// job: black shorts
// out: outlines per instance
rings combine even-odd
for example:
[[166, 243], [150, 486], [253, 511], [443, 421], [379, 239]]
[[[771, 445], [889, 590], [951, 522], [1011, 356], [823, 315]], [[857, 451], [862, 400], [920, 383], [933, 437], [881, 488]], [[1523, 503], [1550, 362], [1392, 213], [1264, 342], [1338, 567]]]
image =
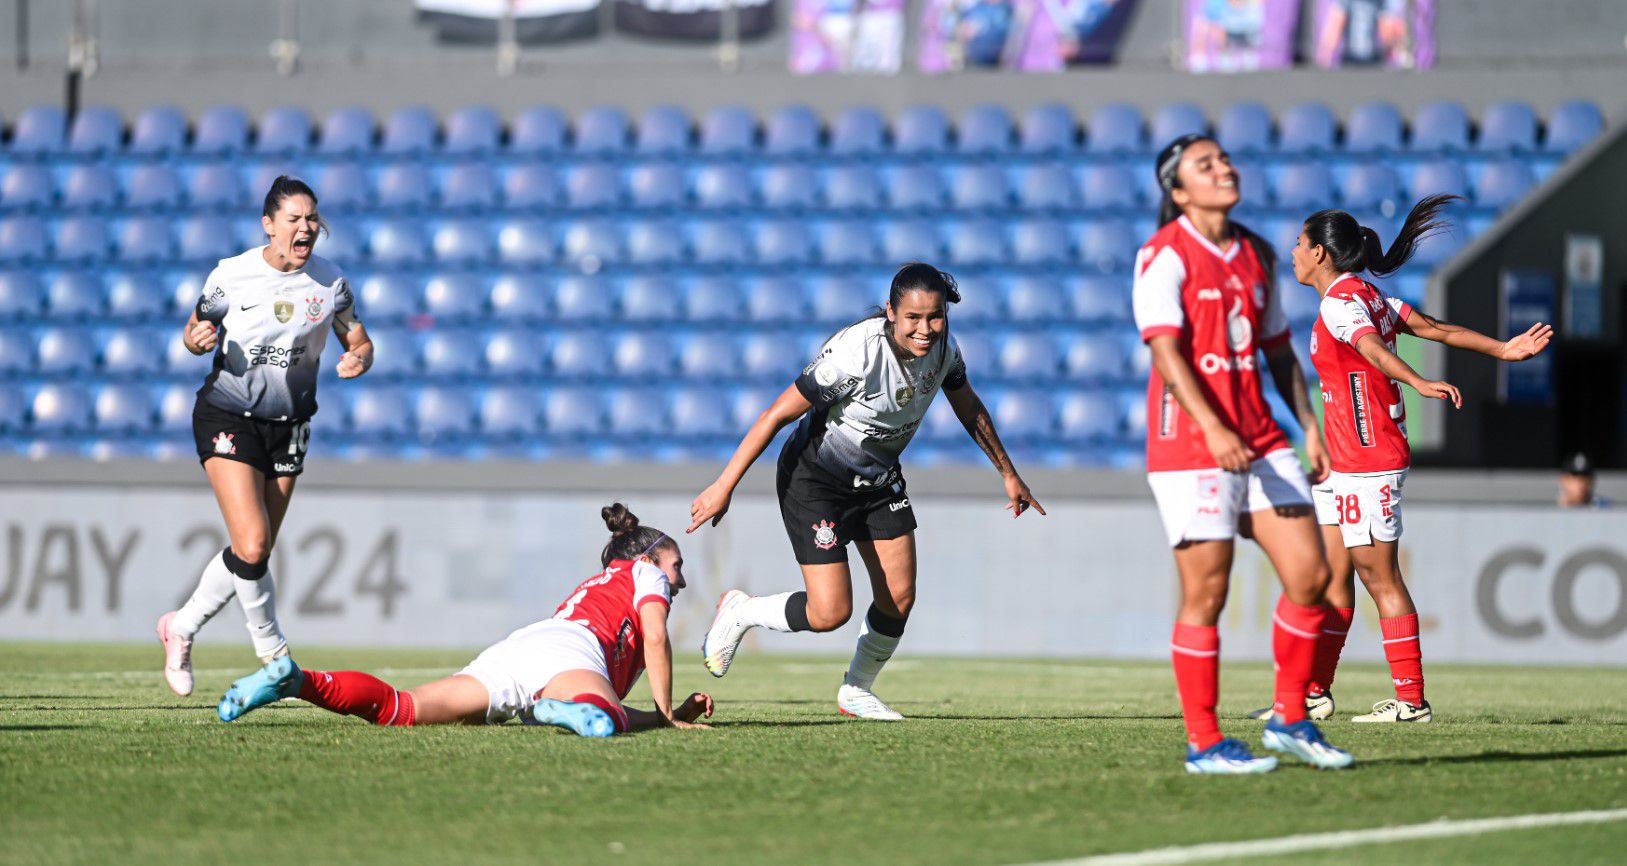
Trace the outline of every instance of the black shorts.
[[795, 457], [780, 460], [777, 475], [777, 491], [781, 513], [797, 562], [802, 565], [847, 563], [846, 547], [849, 541], [893, 539], [914, 531], [917, 525], [901, 471], [888, 485], [871, 489], [845, 489], [830, 474]]
[[270, 421], [232, 413], [199, 399], [194, 405], [193, 426], [195, 441], [201, 464], [212, 458], [222, 458], [247, 464], [257, 469], [267, 477], [292, 477], [301, 474], [309, 439], [310, 425], [308, 421]]

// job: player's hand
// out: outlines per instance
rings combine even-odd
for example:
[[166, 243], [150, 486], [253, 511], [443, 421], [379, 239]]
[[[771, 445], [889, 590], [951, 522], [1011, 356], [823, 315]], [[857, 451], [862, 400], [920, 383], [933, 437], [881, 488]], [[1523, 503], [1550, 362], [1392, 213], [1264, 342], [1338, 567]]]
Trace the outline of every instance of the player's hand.
[[1206, 444], [1221, 469], [1239, 473], [1246, 472], [1256, 456], [1252, 450], [1247, 447], [1236, 433], [1221, 424], [1204, 432]]
[[710, 695], [703, 693], [693, 693], [673, 711], [673, 720], [690, 723], [701, 717], [709, 718], [713, 715], [714, 703]]
[[340, 357], [335, 369], [340, 379], [351, 379], [361, 375], [367, 371], [368, 365], [356, 354], [352, 352], [345, 352]]
[[1525, 360], [1541, 352], [1549, 343], [1553, 335], [1553, 326], [1538, 322], [1525, 332], [1505, 342], [1497, 357], [1502, 361], [1516, 362]]
[[1455, 408], [1461, 408], [1462, 402], [1461, 394], [1456, 386], [1444, 381], [1425, 381], [1417, 390], [1421, 396], [1439, 399], [1449, 399], [1453, 404]]
[[1320, 434], [1313, 429], [1306, 431], [1305, 445], [1307, 458], [1310, 464], [1310, 468], [1307, 472], [1307, 477], [1313, 484], [1322, 482], [1331, 472], [1331, 459]]
[[218, 334], [216, 326], [212, 322], [204, 321], [197, 321], [187, 333], [187, 337], [190, 344], [189, 349], [200, 355], [214, 350], [217, 346]]
[[692, 522], [685, 533], [692, 533], [704, 523], [710, 521], [715, 528], [729, 509], [732, 497], [732, 490], [719, 482], [715, 482], [694, 499], [691, 506], [691, 514]]
[[1018, 517], [1028, 509], [1032, 508], [1042, 515], [1046, 514], [1045, 510], [1033, 495], [1027, 485], [1015, 472], [1004, 478], [1005, 491], [1008, 497], [1009, 502], [1005, 509], [1012, 511], [1014, 519]]

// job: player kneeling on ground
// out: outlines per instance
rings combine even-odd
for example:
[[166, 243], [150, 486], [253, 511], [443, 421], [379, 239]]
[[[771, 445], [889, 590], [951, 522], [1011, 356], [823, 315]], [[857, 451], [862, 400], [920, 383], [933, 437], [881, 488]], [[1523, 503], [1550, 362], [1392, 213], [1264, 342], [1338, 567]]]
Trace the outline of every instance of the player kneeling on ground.
[[[517, 717], [529, 724], [556, 725], [588, 737], [608, 737], [614, 733], [654, 727], [706, 728], [694, 720], [712, 714], [712, 697], [696, 692], [674, 709], [671, 699], [671, 651], [666, 624], [671, 600], [685, 585], [682, 556], [675, 541], [655, 528], [644, 526], [619, 502], [600, 511], [612, 535], [600, 558], [605, 571], [579, 585], [552, 617], [521, 629], [484, 651], [460, 673], [403, 692], [364, 672], [301, 671], [286, 655], [233, 684], [219, 704], [220, 719], [230, 722], [254, 709], [284, 698], [296, 697], [336, 713], [354, 715], [379, 725], [500, 724]], [[621, 701], [647, 668], [656, 710], [645, 711], [623, 706]]]

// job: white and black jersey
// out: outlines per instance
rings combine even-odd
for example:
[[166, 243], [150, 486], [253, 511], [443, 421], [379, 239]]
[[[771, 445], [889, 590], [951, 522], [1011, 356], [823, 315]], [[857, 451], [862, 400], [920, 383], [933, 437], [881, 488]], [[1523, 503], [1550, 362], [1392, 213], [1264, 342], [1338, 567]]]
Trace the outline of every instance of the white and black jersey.
[[786, 447], [784, 458], [800, 456], [857, 488], [889, 483], [896, 474], [901, 454], [917, 430], [938, 390], [958, 390], [967, 384], [966, 368], [956, 341], [946, 333], [925, 357], [902, 359], [896, 353], [887, 334], [888, 320], [878, 316], [847, 327], [830, 338], [795, 382], [797, 389], [813, 406]]
[[314, 254], [303, 268], [290, 272], [279, 271], [266, 262], [262, 246], [221, 261], [207, 279], [196, 309], [198, 319], [220, 325], [212, 371], [198, 394], [200, 400], [229, 413], [268, 420], [308, 420], [316, 411], [316, 389], [320, 357], [334, 320], [345, 331], [359, 323], [352, 290], [338, 266]]

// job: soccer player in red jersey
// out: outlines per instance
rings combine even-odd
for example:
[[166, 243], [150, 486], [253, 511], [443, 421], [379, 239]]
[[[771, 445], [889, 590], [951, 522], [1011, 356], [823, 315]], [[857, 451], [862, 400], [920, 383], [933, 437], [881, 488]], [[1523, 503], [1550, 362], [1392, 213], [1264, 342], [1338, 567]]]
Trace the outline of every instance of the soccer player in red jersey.
[[1285, 588], [1274, 615], [1273, 649], [1277, 667], [1274, 712], [1262, 737], [1264, 745], [1327, 769], [1348, 766], [1354, 758], [1329, 744], [1306, 714], [1305, 704], [1330, 576], [1314, 518], [1308, 481], [1284, 431], [1274, 422], [1263, 394], [1256, 356], [1262, 349], [1278, 392], [1301, 420], [1307, 452], [1319, 479], [1327, 470], [1327, 459], [1274, 284], [1275, 255], [1265, 241], [1228, 217], [1240, 200], [1239, 177], [1219, 143], [1205, 135], [1187, 135], [1164, 147], [1154, 165], [1163, 194], [1159, 229], [1137, 255], [1133, 296], [1137, 326], [1151, 350], [1154, 368], [1148, 387], [1147, 470], [1181, 580], [1181, 601], [1172, 641], [1172, 657], [1188, 738], [1186, 769], [1193, 773], [1259, 773], [1276, 768], [1276, 757], [1254, 757], [1242, 742], [1222, 736], [1216, 716], [1219, 644], [1217, 622], [1226, 598], [1236, 533], [1243, 525], [1268, 555]]
[[[529, 724], [552, 724], [592, 738], [651, 727], [707, 727], [694, 721], [713, 712], [712, 698], [695, 692], [675, 708], [671, 700], [671, 650], [667, 629], [670, 602], [685, 585], [682, 556], [674, 539], [654, 528], [645, 526], [619, 502], [600, 511], [612, 535], [600, 558], [605, 571], [579, 585], [551, 618], [526, 626], [484, 651], [458, 674], [408, 690], [399, 690], [365, 672], [301, 670], [285, 657], [234, 683], [218, 708], [222, 721], [232, 721], [260, 706], [294, 696], [336, 713], [354, 715], [379, 725], [500, 724], [516, 717]], [[621, 702], [644, 671], [648, 671], [655, 711], [625, 707]]]
[[1394, 353], [1397, 334], [1404, 333], [1508, 361], [1523, 361], [1544, 350], [1552, 336], [1552, 327], [1541, 322], [1506, 342], [1434, 319], [1359, 277], [1365, 271], [1381, 277], [1395, 272], [1412, 256], [1420, 240], [1442, 227], [1437, 214], [1456, 196], [1438, 195], [1425, 198], [1412, 208], [1387, 252], [1375, 232], [1341, 210], [1324, 210], [1307, 218], [1292, 254], [1296, 281], [1316, 289], [1323, 298], [1311, 340], [1312, 359], [1321, 381], [1325, 434], [1333, 471], [1312, 493], [1333, 577], [1328, 593], [1329, 611], [1312, 678], [1311, 704], [1332, 713], [1331, 682], [1353, 617], [1354, 599], [1353, 571], [1358, 573], [1378, 608], [1384, 648], [1396, 690], [1395, 697], [1375, 703], [1371, 713], [1354, 717], [1355, 722], [1429, 722], [1433, 712], [1425, 699], [1417, 612], [1398, 565], [1402, 490], [1411, 460], [1399, 383], [1405, 383], [1424, 396], [1461, 403], [1460, 391], [1450, 383], [1425, 379]]

